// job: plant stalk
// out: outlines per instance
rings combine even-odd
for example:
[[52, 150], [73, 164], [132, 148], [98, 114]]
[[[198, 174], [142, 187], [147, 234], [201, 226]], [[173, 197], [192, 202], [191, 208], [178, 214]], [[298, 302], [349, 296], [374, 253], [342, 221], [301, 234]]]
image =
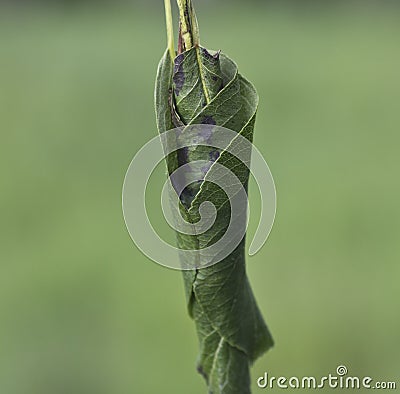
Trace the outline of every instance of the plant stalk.
[[178, 49], [178, 54], [190, 49], [193, 47], [198, 47], [200, 43], [199, 31], [197, 19], [191, 0], [177, 0], [178, 8], [179, 8], [180, 22], [179, 40]]
[[174, 37], [173, 22], [171, 6], [171, 4], [170, 0], [164, 0], [165, 8], [166, 19], [167, 37], [167, 42], [168, 48], [172, 62], [175, 57]]

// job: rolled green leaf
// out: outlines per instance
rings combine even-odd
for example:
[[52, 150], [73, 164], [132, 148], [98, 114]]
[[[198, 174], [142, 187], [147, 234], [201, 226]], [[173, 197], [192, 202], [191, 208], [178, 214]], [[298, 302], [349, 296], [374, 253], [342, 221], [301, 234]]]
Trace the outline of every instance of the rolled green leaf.
[[[201, 250], [216, 242], [228, 228], [231, 213], [228, 198], [224, 190], [208, 180], [213, 166], [201, 169], [205, 172], [198, 177], [200, 181], [190, 184], [179, 197], [181, 214], [190, 223], [195, 223], [200, 219], [199, 208], [203, 202], [208, 201], [215, 205], [217, 215], [214, 225], [202, 234], [190, 235], [177, 231], [177, 241], [179, 249], [199, 251], [198, 261], [191, 265], [199, 268], [183, 271], [189, 313], [195, 322], [201, 351], [198, 360], [198, 370], [206, 379], [209, 394], [250, 394], [250, 380], [249, 367], [259, 356], [273, 346], [273, 340], [257, 306], [246, 275], [245, 260], [245, 238], [241, 239], [237, 247], [226, 257], [217, 263], [203, 268]], [[178, 54], [173, 49], [172, 28], [169, 1], [166, 0], [167, 22], [169, 37], [169, 47], [160, 61], [156, 80], [155, 103], [157, 124], [160, 134], [180, 126], [183, 130], [179, 138], [187, 144], [187, 148], [178, 150], [166, 158], [167, 168], [170, 175], [181, 166], [196, 160], [207, 160], [220, 164], [233, 172], [247, 191], [249, 176], [248, 167], [229, 152], [208, 146], [196, 145], [184, 138], [193, 138], [193, 133], [185, 133], [185, 128], [194, 125], [212, 125], [225, 127], [241, 135], [251, 142], [253, 138], [253, 132], [258, 103], [258, 96], [253, 85], [240, 74], [235, 63], [221, 52], [212, 53], [200, 46], [196, 17], [190, 0], [178, 0], [180, 15], [180, 26]], [[237, 219], [246, 225], [246, 205]], [[246, 153], [250, 162], [251, 149]]]

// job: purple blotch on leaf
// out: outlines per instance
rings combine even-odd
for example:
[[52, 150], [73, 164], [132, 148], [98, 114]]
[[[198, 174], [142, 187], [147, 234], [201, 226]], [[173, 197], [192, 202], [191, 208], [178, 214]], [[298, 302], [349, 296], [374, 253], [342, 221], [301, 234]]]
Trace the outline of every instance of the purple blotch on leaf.
[[178, 96], [185, 83], [185, 75], [183, 67], [184, 55], [185, 54], [181, 54], [176, 57], [176, 58], [174, 62], [174, 73], [173, 77], [174, 89], [175, 95]]
[[216, 150], [215, 151], [211, 151], [209, 154], [209, 156], [210, 160], [214, 162], [219, 158], [220, 154], [220, 152]]
[[212, 125], [216, 125], [216, 122], [212, 116], [207, 116], [202, 120], [202, 124]]

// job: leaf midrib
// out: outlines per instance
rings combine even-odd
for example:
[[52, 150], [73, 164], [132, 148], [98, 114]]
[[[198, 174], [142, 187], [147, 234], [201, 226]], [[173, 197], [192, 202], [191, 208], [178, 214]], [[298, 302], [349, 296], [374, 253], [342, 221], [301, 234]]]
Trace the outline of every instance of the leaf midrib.
[[202, 84], [203, 92], [205, 96], [207, 105], [211, 102], [211, 100], [206, 84], [205, 79], [202, 62], [201, 61], [201, 57], [199, 45], [198, 47], [197, 45], [195, 49], [197, 61], [199, 68], [200, 79]]

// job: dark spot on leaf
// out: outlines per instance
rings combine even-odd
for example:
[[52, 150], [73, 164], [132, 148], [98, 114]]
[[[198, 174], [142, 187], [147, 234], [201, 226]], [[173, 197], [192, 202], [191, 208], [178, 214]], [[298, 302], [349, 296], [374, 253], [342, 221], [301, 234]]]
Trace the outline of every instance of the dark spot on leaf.
[[201, 53], [204, 57], [208, 59], [214, 63], [214, 61], [219, 59], [220, 51], [219, 51], [214, 55], [210, 54], [210, 53], [206, 48], [200, 47]]
[[206, 380], [207, 381], [208, 381], [208, 377], [204, 370], [203, 369], [201, 365], [198, 365], [197, 368], [198, 373], [202, 375]]
[[216, 121], [214, 120], [212, 116], [207, 116], [203, 119], [202, 124], [215, 125], [216, 125]]
[[174, 94], [178, 96], [185, 83], [185, 74], [183, 68], [183, 66], [184, 54], [180, 54], [182, 55], [177, 56], [174, 63], [174, 73], [173, 78], [174, 90]]
[[220, 152], [218, 151], [211, 151], [209, 154], [209, 156], [210, 160], [214, 162], [219, 158], [220, 154]]
[[185, 76], [184, 73], [180, 72], [174, 75], [174, 92], [176, 96], [179, 96], [179, 94], [184, 85], [185, 80]]
[[203, 181], [202, 180], [198, 180], [193, 182], [184, 189], [179, 197], [181, 201], [181, 202], [186, 208], [190, 207], [195, 197], [199, 191], [201, 185]]
[[188, 161], [188, 157], [189, 151], [188, 147], [184, 147], [184, 148], [178, 150], [177, 153], [178, 159], [178, 163], [179, 165], [183, 165], [187, 163]]

